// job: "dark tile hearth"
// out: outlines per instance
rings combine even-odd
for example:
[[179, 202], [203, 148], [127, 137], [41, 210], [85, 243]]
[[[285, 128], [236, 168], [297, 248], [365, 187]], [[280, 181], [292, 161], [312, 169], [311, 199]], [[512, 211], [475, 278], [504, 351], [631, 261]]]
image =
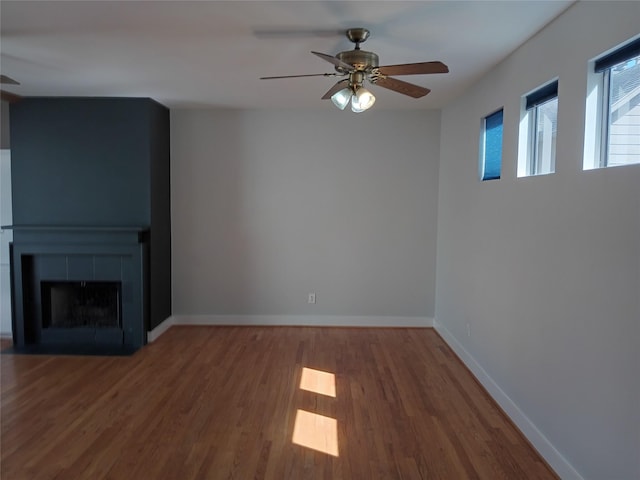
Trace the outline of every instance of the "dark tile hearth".
[[0, 351], [1, 354], [59, 355], [86, 356], [131, 356], [139, 349], [137, 348], [125, 345], [106, 345], [84, 344], [29, 344], [21, 347], [15, 346], [8, 347]]

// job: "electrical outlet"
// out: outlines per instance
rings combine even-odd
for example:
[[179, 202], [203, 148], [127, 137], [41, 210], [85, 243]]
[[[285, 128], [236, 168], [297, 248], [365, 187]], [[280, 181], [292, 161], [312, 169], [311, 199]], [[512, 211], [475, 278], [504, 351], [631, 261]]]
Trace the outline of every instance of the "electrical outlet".
[[470, 325], [468, 322], [466, 325], [467, 332], [467, 336], [470, 337]]
[[315, 304], [316, 302], [316, 294], [314, 293], [309, 293], [308, 296], [308, 304]]

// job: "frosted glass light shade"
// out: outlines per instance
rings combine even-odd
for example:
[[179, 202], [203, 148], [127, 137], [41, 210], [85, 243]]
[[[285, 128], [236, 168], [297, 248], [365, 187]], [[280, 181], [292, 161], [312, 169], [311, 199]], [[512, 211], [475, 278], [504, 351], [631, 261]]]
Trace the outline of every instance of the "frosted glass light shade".
[[352, 97], [352, 111], [358, 113], [362, 112], [372, 107], [375, 102], [375, 96], [371, 92], [364, 88], [359, 88], [356, 92]]
[[352, 93], [350, 88], [344, 88], [331, 96], [331, 100], [333, 104], [342, 110], [344, 110], [348, 103], [351, 98]]

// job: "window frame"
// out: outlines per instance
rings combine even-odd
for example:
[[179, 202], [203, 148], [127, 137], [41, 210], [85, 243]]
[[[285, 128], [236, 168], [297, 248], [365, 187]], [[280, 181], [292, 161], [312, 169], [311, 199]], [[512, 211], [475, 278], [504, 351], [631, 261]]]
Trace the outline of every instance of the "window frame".
[[611, 100], [611, 80], [612, 70], [628, 61], [640, 56], [640, 36], [617, 47], [606, 54], [600, 56], [590, 62], [588, 84], [586, 108], [584, 157], [583, 162], [583, 170], [587, 170], [640, 164], [640, 162], [621, 164], [611, 164], [610, 160]]
[[610, 78], [611, 70], [610, 68], [600, 73], [601, 94], [599, 99], [600, 103], [599, 109], [600, 113], [600, 117], [598, 123], [598, 129], [600, 134], [598, 136], [598, 168], [608, 168], [610, 121], [609, 123], [611, 103], [611, 91]]

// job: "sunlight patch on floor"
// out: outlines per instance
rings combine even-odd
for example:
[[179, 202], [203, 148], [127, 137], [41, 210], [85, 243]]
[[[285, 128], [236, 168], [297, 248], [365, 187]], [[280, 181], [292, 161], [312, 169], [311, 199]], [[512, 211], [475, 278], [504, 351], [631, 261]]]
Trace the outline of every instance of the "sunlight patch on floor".
[[335, 375], [332, 373], [322, 371], [304, 367], [302, 370], [302, 374], [300, 384], [300, 389], [336, 398], [336, 392]]
[[292, 441], [295, 444], [337, 457], [339, 456], [338, 449], [337, 420], [332, 418], [298, 409], [296, 415]]

